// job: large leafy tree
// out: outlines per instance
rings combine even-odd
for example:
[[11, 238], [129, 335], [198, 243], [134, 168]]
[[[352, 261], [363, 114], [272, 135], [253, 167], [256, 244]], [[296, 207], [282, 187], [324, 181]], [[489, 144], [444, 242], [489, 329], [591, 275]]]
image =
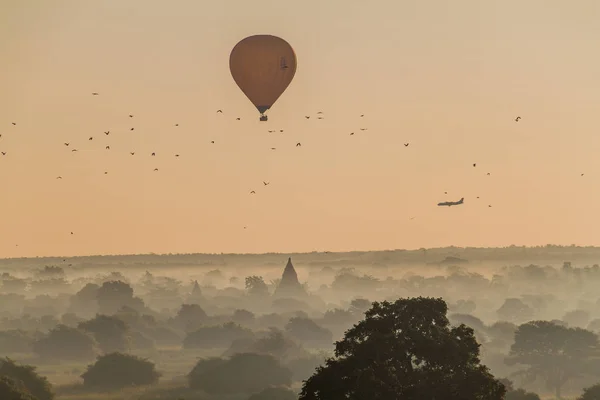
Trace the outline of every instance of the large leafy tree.
[[577, 400], [596, 400], [600, 399], [600, 384], [597, 384], [590, 387], [584, 389], [583, 393], [579, 398], [578, 396]]
[[36, 398], [31, 395], [21, 382], [7, 376], [0, 376], [0, 399], [5, 400], [36, 400]]
[[[36, 368], [34, 366], [26, 365], [20, 365], [8, 358], [0, 359], [0, 376], [5, 376], [12, 379], [16, 383], [18, 387], [25, 388], [28, 393], [34, 398], [38, 400], [54, 400], [54, 395], [51, 384], [48, 381], [46, 377], [41, 376], [36, 372]], [[1, 396], [0, 399], [5, 400]]]
[[509, 365], [520, 364], [528, 367], [516, 374], [523, 375], [526, 381], [533, 381], [538, 378], [542, 378], [549, 389], [554, 391], [556, 397], [561, 399], [561, 389], [571, 379], [594, 373], [594, 366], [598, 366], [598, 337], [592, 332], [579, 328], [570, 328], [547, 321], [531, 321], [518, 327], [515, 333], [515, 341], [511, 347], [510, 354], [506, 361]]
[[335, 344], [335, 356], [326, 360], [325, 365], [318, 367], [314, 375], [304, 382], [299, 400], [334, 400], [391, 399], [414, 400], [429, 399], [460, 400], [464, 399], [481, 400], [502, 400], [505, 393], [505, 387], [490, 374], [486, 366], [480, 365], [479, 348], [472, 329], [464, 325], [452, 328], [446, 316], [448, 305], [441, 299], [419, 297], [388, 302], [373, 303], [372, 308], [365, 313], [365, 318], [346, 332], [345, 337]]

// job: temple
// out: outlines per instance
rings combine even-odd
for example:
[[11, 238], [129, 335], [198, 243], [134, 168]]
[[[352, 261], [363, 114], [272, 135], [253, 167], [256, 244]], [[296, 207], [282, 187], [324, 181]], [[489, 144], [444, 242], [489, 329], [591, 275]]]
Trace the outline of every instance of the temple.
[[297, 274], [291, 261], [291, 258], [289, 258], [283, 272], [281, 280], [274, 293], [274, 297], [304, 297], [308, 294], [306, 292], [298, 280]]

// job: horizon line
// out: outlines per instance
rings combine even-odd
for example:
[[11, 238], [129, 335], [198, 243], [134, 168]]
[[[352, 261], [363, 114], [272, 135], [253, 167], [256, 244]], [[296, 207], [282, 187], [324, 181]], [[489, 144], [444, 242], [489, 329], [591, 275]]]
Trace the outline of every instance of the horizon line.
[[0, 262], [14, 260], [43, 259], [56, 259], [61, 258], [65, 259], [111, 257], [129, 257], [152, 256], [162, 257], [169, 256], [260, 256], [283, 255], [333, 254], [354, 253], [372, 253], [395, 252], [409, 252], [454, 249], [485, 250], [518, 248], [523, 249], [532, 249], [547, 248], [551, 247], [558, 248], [600, 249], [600, 246], [590, 245], [585, 246], [572, 244], [568, 245], [546, 244], [544, 245], [529, 246], [523, 245], [515, 245], [492, 247], [462, 246], [450, 246], [426, 248], [400, 249], [360, 250], [334, 251], [328, 251], [290, 252], [239, 253], [204, 253], [200, 252], [184, 253], [146, 253], [106, 254], [95, 254], [72, 256], [51, 255], [37, 256], [12, 257], [0, 258]]

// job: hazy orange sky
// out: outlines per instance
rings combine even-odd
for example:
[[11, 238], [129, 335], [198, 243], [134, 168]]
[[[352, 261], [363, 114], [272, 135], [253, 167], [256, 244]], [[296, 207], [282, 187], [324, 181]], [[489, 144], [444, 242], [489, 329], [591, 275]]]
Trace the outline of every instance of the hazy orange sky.
[[[3, 0], [0, 6], [0, 149], [8, 154], [0, 159], [0, 257], [131, 253], [311, 251], [466, 246], [562, 244], [600, 245], [600, 50], [600, 4], [597, 0], [459, 1], [403, 1], [305, 0], [301, 1]], [[287, 40], [295, 49], [299, 64], [295, 79], [269, 113], [269, 122], [259, 122], [256, 110], [234, 83], [229, 71], [229, 52], [238, 41], [252, 34], [274, 34]], [[466, 197], [463, 207], [437, 208], [436, 202]], [[323, 110], [325, 120], [303, 118]], [[284, 129], [285, 133], [267, 133], [268, 129]]]

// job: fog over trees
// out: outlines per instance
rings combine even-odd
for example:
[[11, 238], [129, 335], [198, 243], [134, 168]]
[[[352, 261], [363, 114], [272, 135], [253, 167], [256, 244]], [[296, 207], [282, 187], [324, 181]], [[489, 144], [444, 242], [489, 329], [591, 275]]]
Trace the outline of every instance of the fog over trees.
[[211, 255], [130, 256], [0, 260], [0, 368], [0, 398], [33, 400], [78, 399], [96, 395], [98, 399], [256, 399], [420, 399], [424, 398], [508, 400], [561, 399], [596, 399], [600, 378], [600, 297], [596, 289], [600, 283], [599, 249], [551, 246], [540, 248], [472, 249], [429, 249], [426, 261], [421, 250], [359, 253], [272, 254], [255, 256]]

